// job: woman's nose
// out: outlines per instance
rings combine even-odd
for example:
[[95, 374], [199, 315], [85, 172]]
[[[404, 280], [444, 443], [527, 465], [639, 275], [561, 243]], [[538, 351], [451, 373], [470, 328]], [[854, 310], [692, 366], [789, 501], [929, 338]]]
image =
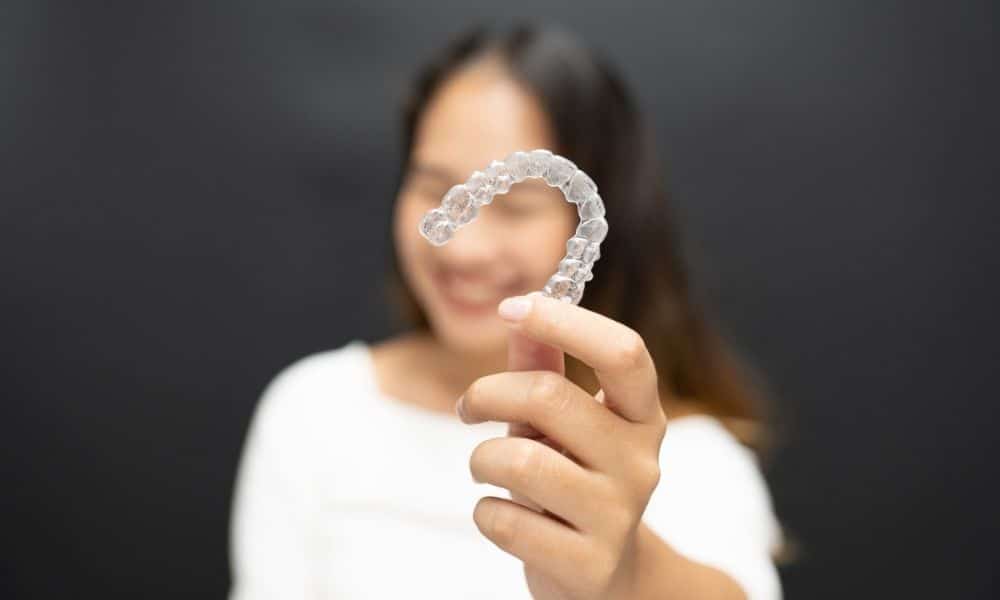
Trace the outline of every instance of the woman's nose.
[[500, 248], [500, 242], [497, 238], [495, 228], [491, 227], [491, 223], [480, 214], [476, 219], [455, 231], [452, 239], [438, 249], [442, 260], [454, 267], [465, 267], [470, 268], [480, 265], [486, 265], [496, 261]]

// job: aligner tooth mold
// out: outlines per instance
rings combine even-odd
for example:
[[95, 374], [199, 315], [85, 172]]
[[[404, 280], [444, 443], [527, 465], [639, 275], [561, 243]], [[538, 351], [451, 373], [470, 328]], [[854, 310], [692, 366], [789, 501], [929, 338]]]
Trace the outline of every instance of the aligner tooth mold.
[[474, 221], [481, 207], [490, 204], [495, 196], [505, 194], [516, 184], [530, 178], [543, 179], [548, 186], [559, 188], [567, 201], [576, 205], [580, 222], [573, 236], [566, 243], [566, 254], [542, 290], [543, 295], [575, 304], [580, 303], [586, 282], [593, 279], [592, 265], [600, 258], [600, 244], [609, 232], [604, 204], [592, 179], [571, 161], [546, 149], [536, 149], [529, 151], [515, 151], [501, 161], [495, 160], [483, 169], [473, 172], [465, 183], [453, 186], [443, 196], [440, 206], [427, 211], [419, 223], [419, 232], [434, 246], [444, 245], [453, 237], [456, 230]]

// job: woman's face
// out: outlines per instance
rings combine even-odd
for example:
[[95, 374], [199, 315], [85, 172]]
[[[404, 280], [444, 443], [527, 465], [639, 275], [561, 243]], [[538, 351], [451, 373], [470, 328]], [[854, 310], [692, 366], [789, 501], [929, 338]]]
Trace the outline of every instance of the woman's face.
[[411, 164], [394, 208], [395, 246], [403, 276], [442, 342], [456, 350], [478, 354], [502, 351], [506, 342], [506, 328], [496, 313], [497, 304], [505, 297], [541, 289], [565, 253], [565, 243], [579, 222], [573, 205], [566, 202], [560, 191], [535, 178], [514, 185], [507, 194], [495, 196], [492, 203], [481, 207], [476, 219], [462, 228], [444, 246], [433, 246], [419, 234], [418, 225], [425, 212], [440, 205], [441, 198], [451, 186], [464, 182], [473, 171], [483, 169], [493, 160], [501, 160], [513, 151], [555, 147], [555, 142], [548, 118], [538, 100], [508, 76], [498, 64], [487, 62], [461, 69], [443, 83], [422, 114], [416, 127]]

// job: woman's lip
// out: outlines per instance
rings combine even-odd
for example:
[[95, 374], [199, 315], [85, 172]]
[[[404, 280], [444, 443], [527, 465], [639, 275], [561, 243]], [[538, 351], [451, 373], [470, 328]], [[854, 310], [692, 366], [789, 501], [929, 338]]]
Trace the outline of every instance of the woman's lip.
[[471, 303], [458, 298], [451, 293], [448, 283], [446, 274], [438, 272], [435, 276], [437, 287], [441, 295], [450, 306], [459, 311], [469, 313], [479, 313], [493, 309], [499, 303], [499, 299], [492, 299], [485, 302], [475, 303]]
[[453, 297], [446, 291], [442, 291], [442, 295], [450, 306], [457, 311], [465, 313], [473, 313], [477, 314], [482, 313], [492, 308], [493, 303], [473, 304], [469, 304]]

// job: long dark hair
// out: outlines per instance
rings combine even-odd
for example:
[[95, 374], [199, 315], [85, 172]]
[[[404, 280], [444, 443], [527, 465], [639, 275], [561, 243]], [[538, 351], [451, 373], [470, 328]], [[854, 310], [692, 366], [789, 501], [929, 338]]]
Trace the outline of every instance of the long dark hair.
[[[517, 25], [500, 31], [480, 26], [454, 39], [421, 69], [404, 104], [402, 156], [399, 186], [407, 173], [417, 123], [432, 95], [449, 75], [475, 58], [498, 56], [512, 77], [539, 98], [552, 123], [558, 145], [553, 151], [568, 157], [591, 176], [600, 190], [611, 226], [580, 305], [614, 319], [636, 330], [643, 338], [656, 364], [660, 382], [667, 388], [663, 398], [678, 397], [681, 402], [664, 404], [668, 415], [691, 411], [717, 415], [743, 441], [757, 447], [760, 442], [758, 422], [761, 395], [758, 381], [708, 323], [702, 310], [693, 299], [660, 163], [654, 153], [648, 128], [642, 123], [635, 104], [615, 70], [565, 31]], [[429, 322], [400, 275], [396, 254], [392, 253], [388, 291], [406, 323], [415, 328], [429, 328]], [[567, 377], [592, 392], [597, 392], [596, 378], [587, 366], [567, 355]]]

